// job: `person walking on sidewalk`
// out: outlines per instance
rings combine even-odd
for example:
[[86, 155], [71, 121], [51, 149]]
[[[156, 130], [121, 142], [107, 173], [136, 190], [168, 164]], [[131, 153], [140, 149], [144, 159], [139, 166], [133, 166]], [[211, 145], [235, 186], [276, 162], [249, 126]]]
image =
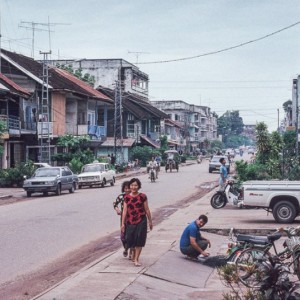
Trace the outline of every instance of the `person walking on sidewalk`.
[[141, 188], [141, 181], [137, 178], [133, 178], [129, 181], [131, 193], [124, 196], [124, 204], [122, 220], [122, 232], [125, 232], [125, 223], [126, 225], [126, 236], [127, 246], [130, 248], [134, 248], [133, 253], [133, 261], [135, 266], [142, 266], [139, 262], [140, 255], [143, 247], [145, 246], [147, 237], [147, 217], [148, 219], [150, 231], [153, 228], [151, 214], [148, 204], [147, 196], [143, 193], [138, 192]]
[[180, 242], [180, 251], [189, 258], [192, 259], [197, 259], [198, 256], [201, 255], [205, 257], [209, 256], [209, 253], [205, 251], [208, 246], [211, 247], [211, 245], [210, 241], [202, 236], [200, 232], [200, 228], [204, 226], [208, 221], [208, 217], [205, 215], [200, 215], [199, 218], [194, 221], [187, 226], [184, 230], [181, 237]]
[[[129, 181], [125, 181], [122, 183], [121, 192], [122, 192], [116, 199], [113, 203], [113, 207], [114, 209], [117, 213], [117, 215], [120, 215], [121, 227], [122, 225], [122, 216], [124, 204], [124, 197], [125, 195], [130, 193], [130, 188]], [[125, 236], [126, 228], [124, 232], [121, 229], [121, 240], [124, 248], [123, 255], [125, 257], [127, 257], [128, 253], [128, 249], [126, 240]]]

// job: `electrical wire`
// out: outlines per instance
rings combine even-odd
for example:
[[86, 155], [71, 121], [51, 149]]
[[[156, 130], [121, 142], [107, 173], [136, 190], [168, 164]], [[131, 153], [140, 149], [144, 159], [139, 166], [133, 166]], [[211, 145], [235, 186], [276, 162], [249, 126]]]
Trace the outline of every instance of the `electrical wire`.
[[225, 48], [218, 50], [205, 53], [193, 56], [180, 58], [176, 59], [164, 60], [145, 62], [141, 62], [135, 63], [140, 65], [145, 64], [156, 64], [163, 63], [176, 62], [190, 60], [202, 57], [216, 54], [228, 51], [245, 46], [246, 45], [265, 39], [289, 29], [300, 24], [300, 21], [297, 22], [292, 24], [288, 26], [261, 37], [236, 45]]

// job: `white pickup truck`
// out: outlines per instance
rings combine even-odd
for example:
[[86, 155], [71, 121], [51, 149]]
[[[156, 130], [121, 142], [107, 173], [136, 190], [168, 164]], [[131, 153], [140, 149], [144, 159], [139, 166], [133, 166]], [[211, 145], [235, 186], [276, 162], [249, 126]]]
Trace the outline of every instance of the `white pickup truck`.
[[268, 211], [271, 211], [275, 220], [279, 223], [292, 223], [297, 216], [300, 212], [300, 181], [247, 181], [243, 183], [243, 202], [244, 206], [252, 208], [262, 208]]

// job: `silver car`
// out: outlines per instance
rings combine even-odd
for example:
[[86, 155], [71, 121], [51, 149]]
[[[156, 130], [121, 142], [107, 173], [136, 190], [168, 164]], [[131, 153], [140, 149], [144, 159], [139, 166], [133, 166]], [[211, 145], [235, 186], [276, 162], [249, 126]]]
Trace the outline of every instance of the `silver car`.
[[43, 193], [44, 196], [48, 194], [48, 192], [53, 192], [57, 195], [60, 195], [62, 191], [67, 190], [71, 193], [75, 193], [74, 192], [77, 186], [78, 180], [77, 175], [73, 174], [69, 168], [64, 166], [65, 167], [42, 167], [37, 169], [32, 177], [24, 180], [23, 187], [27, 193], [27, 197], [29, 197], [34, 193]]
[[220, 156], [214, 155], [216, 156], [213, 156], [209, 163], [209, 173], [212, 173], [214, 171], [219, 171], [221, 166], [220, 160], [221, 158], [225, 158], [226, 162], [225, 166], [227, 169], [228, 175], [230, 172], [230, 163], [227, 156]]

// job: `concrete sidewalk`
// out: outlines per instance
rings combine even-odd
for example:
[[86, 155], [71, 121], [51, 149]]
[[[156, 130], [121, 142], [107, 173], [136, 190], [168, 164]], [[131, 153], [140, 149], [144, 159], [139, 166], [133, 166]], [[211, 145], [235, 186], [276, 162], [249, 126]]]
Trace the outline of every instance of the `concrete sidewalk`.
[[[182, 231], [189, 222], [194, 220], [203, 211], [201, 207], [204, 202], [206, 207], [211, 195], [207, 194], [204, 198], [198, 200], [187, 207], [179, 210], [162, 223], [154, 227], [153, 231], [149, 233], [146, 245], [141, 254], [142, 267], [135, 267], [132, 262], [122, 256], [122, 248], [115, 252], [101, 258], [47, 291], [33, 298], [46, 300], [103, 299], [221, 299], [224, 288], [213, 268], [188, 260], [180, 253], [178, 243]], [[203, 234], [210, 239], [213, 245], [209, 252], [213, 255], [226, 254], [227, 237], [209, 233]]]
[[160, 224], [154, 227], [153, 231], [149, 233], [147, 243], [141, 254], [142, 267], [135, 267], [132, 262], [122, 256], [122, 248], [115, 252], [103, 257], [41, 294], [31, 299], [54, 300], [88, 299], [92, 300], [105, 299], [189, 299], [222, 299], [222, 295], [227, 289], [223, 286], [215, 269], [211, 268], [200, 263], [187, 260], [180, 253], [178, 243], [182, 232], [186, 225], [202, 213], [207, 214], [209, 219], [208, 223], [203, 229], [208, 231], [202, 234], [212, 241], [212, 248], [208, 250], [213, 255], [225, 255], [227, 247], [227, 236], [211, 233], [216, 232], [223, 233], [233, 227], [240, 231], [249, 232], [259, 232], [264, 231], [269, 232], [278, 227], [272, 216], [267, 214], [264, 210], [258, 210], [240, 209], [236, 207], [228, 206], [218, 210], [213, 209], [209, 204], [213, 191], [202, 198], [195, 201], [188, 206], [177, 211]]

